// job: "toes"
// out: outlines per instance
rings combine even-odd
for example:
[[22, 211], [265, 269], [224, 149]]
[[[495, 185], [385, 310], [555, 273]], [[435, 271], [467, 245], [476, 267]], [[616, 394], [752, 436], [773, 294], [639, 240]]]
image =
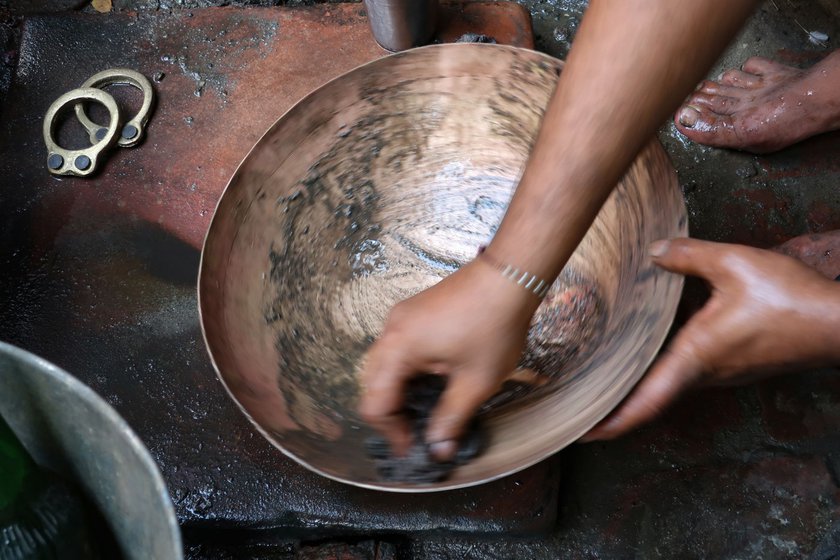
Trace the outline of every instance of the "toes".
[[676, 125], [681, 128], [693, 128], [701, 118], [702, 114], [702, 110], [701, 107], [687, 104], [680, 108], [676, 115], [675, 120]]
[[675, 116], [675, 124], [679, 131], [691, 140], [701, 144], [716, 147], [733, 147], [738, 148], [743, 147], [731, 116], [715, 113], [706, 107], [695, 105], [684, 105]]
[[720, 84], [743, 88], [754, 88], [759, 86], [763, 82], [759, 76], [735, 69], [730, 69], [720, 75]]
[[709, 80], [704, 80], [699, 86], [696, 91], [699, 92], [714, 95], [720, 95], [732, 97], [736, 97], [739, 95], [743, 94], [743, 88], [724, 84]]
[[710, 94], [702, 92], [695, 92], [688, 100], [685, 105], [690, 105], [707, 107], [713, 112], [725, 115], [731, 115], [737, 110], [741, 100], [737, 98], [727, 96]]
[[795, 70], [795, 69], [766, 58], [756, 56], [747, 59], [742, 66], [742, 71], [759, 76], [782, 72], [789, 72]]

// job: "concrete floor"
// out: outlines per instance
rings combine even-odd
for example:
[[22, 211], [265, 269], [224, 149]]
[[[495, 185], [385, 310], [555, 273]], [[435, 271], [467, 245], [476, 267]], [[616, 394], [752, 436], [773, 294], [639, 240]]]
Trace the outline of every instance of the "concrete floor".
[[[701, 393], [688, 398], [679, 408], [652, 426], [614, 443], [571, 447], [564, 455], [561, 519], [555, 532], [547, 538], [494, 541], [466, 538], [383, 539], [352, 543], [287, 544], [244, 551], [239, 547], [213, 548], [191, 543], [188, 555], [193, 558], [355, 558], [480, 559], [525, 558], [810, 558], [818, 560], [840, 557], [840, 437], [840, 389], [835, 370], [770, 381], [754, 387]], [[659, 134], [678, 171], [690, 211], [692, 235], [701, 238], [769, 246], [798, 234], [840, 228], [840, 173], [836, 164], [839, 142], [836, 134], [816, 139], [773, 156], [756, 156], [706, 148], [689, 143], [668, 123]], [[806, 66], [835, 47], [840, 36], [840, 20], [831, 17], [823, 4], [802, 0], [774, 0], [763, 5], [710, 73], [712, 77], [756, 54]], [[586, 2], [571, 0], [522, 0], [532, 12], [539, 49], [561, 58], [567, 53]], [[0, 1], [0, 104], [8, 84], [16, 40], [16, 17], [37, 0]], [[179, 9], [223, 5], [279, 4], [271, 0], [114, 0], [115, 9]], [[810, 44], [806, 30], [818, 30], [830, 36], [827, 47]], [[696, 300], [701, 288], [689, 285], [687, 301]], [[80, 3], [67, 0], [51, 4], [57, 9]]]

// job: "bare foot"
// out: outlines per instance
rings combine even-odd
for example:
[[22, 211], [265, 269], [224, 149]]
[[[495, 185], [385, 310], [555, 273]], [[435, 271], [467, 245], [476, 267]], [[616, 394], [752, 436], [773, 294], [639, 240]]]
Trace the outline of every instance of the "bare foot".
[[840, 50], [836, 50], [809, 70], [801, 70], [759, 57], [748, 58], [741, 70], [731, 69], [723, 74], [718, 82], [705, 80], [676, 113], [675, 122], [678, 129], [691, 140], [705, 145], [743, 150], [756, 153], [765, 153], [778, 150], [820, 133], [840, 129]]
[[833, 279], [840, 277], [840, 229], [824, 233], [804, 235], [791, 239], [775, 248], [779, 252], [798, 259], [827, 277]]

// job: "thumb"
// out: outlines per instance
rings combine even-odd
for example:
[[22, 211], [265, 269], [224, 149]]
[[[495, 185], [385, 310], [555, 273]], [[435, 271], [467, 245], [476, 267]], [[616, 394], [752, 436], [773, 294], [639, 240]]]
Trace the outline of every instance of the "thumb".
[[449, 383], [431, 417], [426, 435], [426, 441], [430, 444], [432, 453], [436, 459], [443, 461], [451, 459], [458, 450], [458, 441], [467, 426], [481, 405], [497, 391], [499, 385], [491, 381], [485, 374], [471, 374], [461, 373], [450, 377]]
[[661, 357], [640, 383], [618, 408], [599, 424], [581, 438], [581, 442], [612, 439], [624, 434], [648, 422], [659, 415], [682, 393], [697, 381], [703, 370], [702, 362], [685, 342], [681, 342], [679, 336], [671, 348]]
[[686, 275], [696, 276], [711, 280], [720, 275], [722, 256], [734, 247], [729, 245], [687, 238], [670, 239], [653, 242], [649, 248], [649, 253], [655, 264], [669, 271]]

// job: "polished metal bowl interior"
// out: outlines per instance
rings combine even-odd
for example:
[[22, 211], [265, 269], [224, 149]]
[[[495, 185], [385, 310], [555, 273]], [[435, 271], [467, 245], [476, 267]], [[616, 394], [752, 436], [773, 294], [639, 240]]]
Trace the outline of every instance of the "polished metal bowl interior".
[[427, 491], [463, 487], [502, 477], [542, 460], [577, 439], [619, 403], [645, 371], [662, 344], [674, 316], [683, 279], [654, 268], [645, 253], [653, 240], [687, 234], [686, 211], [673, 169], [659, 143], [651, 142], [642, 152], [603, 209], [538, 312], [524, 365], [536, 372], [533, 386], [512, 385], [481, 411], [491, 438], [485, 453], [441, 483], [419, 486], [381, 482], [361, 443], [373, 432], [357, 415], [359, 361], [379, 332], [391, 305], [439, 281], [475, 255], [477, 247], [491, 239], [517, 183], [563, 63], [533, 51], [494, 45], [455, 44], [425, 47], [380, 59], [339, 77], [306, 97], [274, 124], [239, 167], [218, 204], [203, 250], [199, 284], [199, 303], [206, 342], [222, 381], [241, 408], [274, 445], [302, 464], [330, 478], [365, 487], [398, 491]]

